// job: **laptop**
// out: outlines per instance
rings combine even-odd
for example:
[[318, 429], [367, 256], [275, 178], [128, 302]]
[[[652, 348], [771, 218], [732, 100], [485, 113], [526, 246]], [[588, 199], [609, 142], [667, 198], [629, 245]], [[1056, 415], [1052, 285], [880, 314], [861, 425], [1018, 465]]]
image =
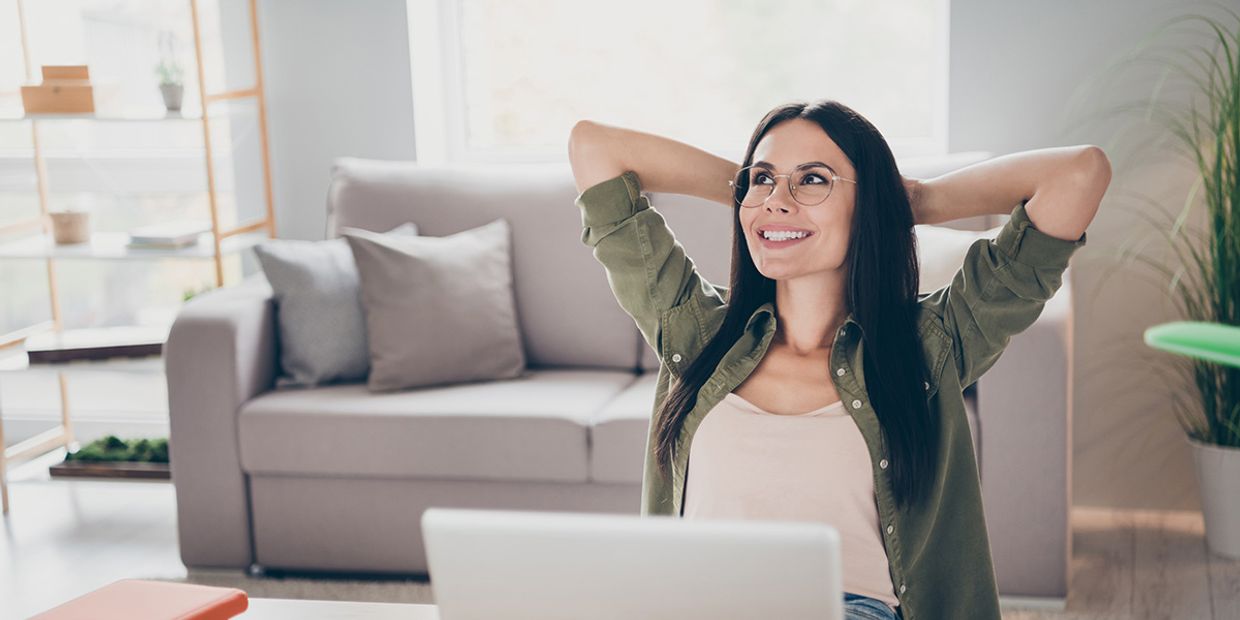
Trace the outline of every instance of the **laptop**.
[[425, 510], [421, 522], [433, 591], [441, 620], [634, 620], [712, 620], [770, 618], [785, 620], [843, 620], [843, 599], [839, 532], [826, 523], [748, 520], [685, 520], [666, 515], [647, 516], [595, 513], [486, 510], [433, 507]]

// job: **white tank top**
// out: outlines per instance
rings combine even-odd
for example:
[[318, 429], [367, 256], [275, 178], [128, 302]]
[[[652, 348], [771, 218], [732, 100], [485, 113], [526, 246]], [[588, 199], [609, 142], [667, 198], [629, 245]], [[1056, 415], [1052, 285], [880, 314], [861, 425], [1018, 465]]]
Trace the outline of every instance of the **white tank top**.
[[880, 532], [871, 461], [865, 440], [841, 401], [798, 415], [778, 415], [761, 409], [734, 393], [728, 393], [702, 420], [691, 441], [684, 513], [684, 518], [708, 518], [822, 521], [836, 527], [840, 534], [844, 591], [881, 600], [894, 609], [899, 603], [890, 577], [888, 559]]

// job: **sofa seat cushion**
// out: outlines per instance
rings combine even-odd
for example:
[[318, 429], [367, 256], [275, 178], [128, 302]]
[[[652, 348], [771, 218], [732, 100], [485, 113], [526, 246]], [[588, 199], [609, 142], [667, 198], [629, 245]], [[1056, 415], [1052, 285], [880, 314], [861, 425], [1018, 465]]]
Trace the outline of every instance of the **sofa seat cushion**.
[[244, 404], [239, 412], [240, 456], [242, 469], [250, 473], [373, 477], [586, 482], [588, 475], [588, 426], [594, 414], [634, 380], [631, 372], [620, 370], [530, 368], [528, 375], [514, 379], [470, 383], [375, 394], [362, 383], [270, 391]]
[[[641, 484], [642, 480], [646, 446], [653, 409], [657, 378], [657, 371], [642, 374], [596, 414], [591, 423], [590, 479], [597, 482]], [[980, 467], [980, 437], [977, 418], [975, 392], [966, 392], [964, 397], [966, 414]]]
[[647, 372], [640, 375], [608, 404], [596, 412], [591, 424], [590, 480], [598, 482], [617, 483], [642, 483], [646, 444], [653, 411], [658, 372]]

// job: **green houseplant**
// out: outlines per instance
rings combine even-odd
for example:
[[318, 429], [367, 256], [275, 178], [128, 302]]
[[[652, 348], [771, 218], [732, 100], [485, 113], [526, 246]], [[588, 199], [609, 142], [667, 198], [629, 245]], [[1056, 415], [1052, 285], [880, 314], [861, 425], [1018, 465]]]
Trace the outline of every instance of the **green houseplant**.
[[[1138, 198], [1142, 208], [1130, 211], [1154, 231], [1164, 257], [1150, 255], [1133, 243], [1121, 246], [1115, 266], [1139, 266], [1167, 295], [1183, 321], [1240, 326], [1240, 15], [1226, 6], [1210, 3], [1230, 16], [1221, 19], [1195, 12], [1168, 19], [1129, 54], [1105, 68], [1103, 74], [1113, 77], [1127, 68], [1153, 66], [1159, 68], [1152, 82], [1144, 72], [1149, 97], [1106, 109], [1108, 117], [1136, 114], [1142, 122], [1154, 124], [1171, 142], [1175, 151], [1192, 162], [1196, 178], [1182, 204], [1170, 209], [1157, 201]], [[1166, 356], [1181, 380], [1173, 394], [1175, 413], [1193, 454], [1210, 551], [1240, 560], [1240, 367], [1200, 358]], [[1176, 28], [1197, 28], [1188, 39], [1198, 42], [1159, 46], [1164, 36], [1185, 34]]]
[[66, 454], [66, 461], [113, 462], [119, 461], [161, 463], [168, 463], [168, 438], [138, 438], [126, 440], [113, 435], [108, 435], [90, 443], [76, 451]]

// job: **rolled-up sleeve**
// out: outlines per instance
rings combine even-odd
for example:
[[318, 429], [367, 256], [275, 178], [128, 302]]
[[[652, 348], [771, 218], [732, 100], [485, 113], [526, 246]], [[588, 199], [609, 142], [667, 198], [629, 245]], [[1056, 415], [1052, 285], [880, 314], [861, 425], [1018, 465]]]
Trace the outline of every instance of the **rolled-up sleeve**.
[[954, 357], [962, 388], [971, 385], [995, 363], [1013, 336], [1025, 330], [1037, 319], [1046, 303], [1061, 286], [1063, 275], [1073, 254], [1086, 243], [1086, 232], [1078, 240], [1065, 240], [1050, 236], [1034, 227], [1026, 211], [1026, 202], [1022, 201], [1013, 211], [1009, 220], [993, 239], [981, 239], [971, 244], [962, 265], [949, 285], [921, 297], [918, 301], [941, 318], [945, 331], [952, 336]]
[[633, 319], [646, 342], [662, 357], [663, 320], [668, 311], [688, 301], [695, 295], [723, 303], [717, 288], [703, 278], [659, 212], [650, 205], [649, 198], [642, 193], [639, 178], [634, 171], [626, 171], [620, 175], [593, 185], [582, 192], [575, 201], [581, 212], [583, 227], [581, 241], [593, 249], [593, 256], [604, 267], [610, 285], [619, 304]]

